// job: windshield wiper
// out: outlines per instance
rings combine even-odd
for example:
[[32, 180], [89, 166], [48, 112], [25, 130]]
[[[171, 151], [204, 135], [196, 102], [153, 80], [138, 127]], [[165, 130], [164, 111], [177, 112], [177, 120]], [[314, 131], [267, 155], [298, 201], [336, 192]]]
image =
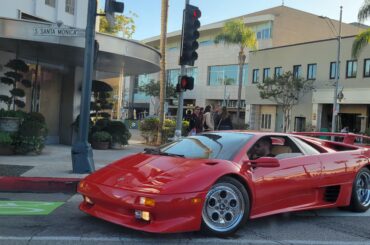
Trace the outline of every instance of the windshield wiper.
[[159, 155], [175, 157], [184, 157], [182, 158], [186, 157], [184, 155], [171, 153], [163, 152], [158, 148], [145, 148], [144, 151], [146, 153], [155, 155]]

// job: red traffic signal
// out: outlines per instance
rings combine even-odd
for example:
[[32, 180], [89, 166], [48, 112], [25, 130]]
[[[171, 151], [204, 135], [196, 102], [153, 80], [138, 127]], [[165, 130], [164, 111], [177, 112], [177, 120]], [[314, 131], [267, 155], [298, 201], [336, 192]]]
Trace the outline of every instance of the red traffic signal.
[[182, 32], [181, 47], [179, 65], [187, 65], [192, 66], [194, 65], [194, 61], [198, 59], [198, 55], [196, 51], [198, 49], [199, 45], [197, 41], [200, 35], [198, 30], [200, 27], [200, 23], [198, 19], [201, 17], [201, 12], [198, 7], [188, 4], [187, 4], [183, 14], [183, 21]]
[[194, 78], [189, 76], [180, 76], [178, 77], [177, 92], [178, 92], [186, 90], [193, 90], [194, 88]]

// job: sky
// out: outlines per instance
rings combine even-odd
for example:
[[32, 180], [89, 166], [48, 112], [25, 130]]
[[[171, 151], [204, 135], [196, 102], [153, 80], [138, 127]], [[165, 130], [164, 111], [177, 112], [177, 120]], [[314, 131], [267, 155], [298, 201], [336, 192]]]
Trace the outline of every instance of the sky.
[[[190, 4], [198, 6], [202, 13], [200, 21], [202, 25], [211, 23], [251, 13], [273, 7], [281, 5], [283, 0], [194, 0], [190, 0]], [[347, 23], [356, 22], [358, 10], [362, 5], [365, 0], [284, 0], [284, 5], [321, 16], [325, 16], [339, 21], [340, 6], [343, 5], [343, 22]], [[118, 0], [124, 2], [125, 6], [124, 14], [130, 16], [129, 11], [134, 12], [139, 16], [135, 19], [136, 31], [133, 36], [133, 39], [140, 40], [151, 37], [160, 35], [161, 0]], [[182, 13], [185, 4], [185, 0], [169, 0], [168, 32], [176, 31], [181, 29]], [[99, 8], [103, 9], [105, 0], [99, 0]], [[370, 25], [370, 20], [364, 23]]]

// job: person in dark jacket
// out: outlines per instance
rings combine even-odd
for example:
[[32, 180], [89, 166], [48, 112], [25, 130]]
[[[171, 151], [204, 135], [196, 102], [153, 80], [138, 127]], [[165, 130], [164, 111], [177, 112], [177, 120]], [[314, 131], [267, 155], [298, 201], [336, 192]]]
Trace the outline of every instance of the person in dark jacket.
[[228, 112], [226, 106], [222, 107], [222, 111], [217, 122], [215, 122], [216, 131], [217, 130], [232, 130], [233, 128], [233, 127], [230, 114]]
[[189, 134], [193, 135], [193, 134], [202, 132], [203, 128], [202, 122], [202, 118], [200, 116], [200, 107], [198, 106], [196, 106], [193, 112], [193, 113], [190, 118], [189, 125]]

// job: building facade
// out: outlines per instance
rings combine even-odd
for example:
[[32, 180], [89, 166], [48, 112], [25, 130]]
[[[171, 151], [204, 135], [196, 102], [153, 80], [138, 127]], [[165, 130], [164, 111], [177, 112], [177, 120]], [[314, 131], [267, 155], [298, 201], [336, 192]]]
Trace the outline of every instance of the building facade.
[[[291, 117], [292, 123], [290, 131], [321, 130], [331, 130], [334, 95], [334, 84], [336, 75], [337, 39], [328, 39], [260, 50], [254, 54], [249, 64], [249, 76], [258, 73], [261, 80], [250, 83], [246, 88], [247, 105], [246, 110], [246, 120], [250, 125], [252, 129], [264, 131], [282, 131], [282, 119], [279, 107], [271, 101], [261, 99], [255, 83], [263, 81], [264, 71], [270, 70], [270, 77], [275, 75], [274, 72], [279, 69], [283, 72], [289, 71], [294, 72], [301, 78], [313, 80], [315, 88], [311, 93], [306, 93], [300, 100], [299, 104], [293, 108]], [[347, 126], [351, 132], [364, 132], [369, 127], [370, 97], [370, 47], [366, 47], [358, 58], [354, 59], [351, 55], [352, 44], [355, 36], [342, 37], [339, 73], [339, 89], [343, 94], [343, 98], [338, 99], [339, 106], [336, 131]]]
[[[72, 125], [79, 113], [80, 105], [81, 85], [83, 81], [83, 74], [85, 35], [58, 35], [58, 28], [65, 28], [69, 30], [77, 30], [85, 29], [86, 23], [88, 0], [15, 0], [3, 2], [0, 12], [0, 78], [8, 70], [5, 66], [9, 60], [17, 58], [25, 61], [30, 66], [30, 73], [24, 74], [32, 83], [33, 89], [26, 89], [26, 95], [23, 99], [26, 104], [25, 111], [36, 111], [44, 114], [49, 131], [47, 142], [68, 144], [72, 142], [74, 133]], [[96, 32], [96, 40], [99, 46], [94, 65], [94, 79], [105, 81], [113, 87], [112, 100], [114, 107], [110, 113], [113, 119], [121, 119], [124, 82], [124, 76], [158, 72], [159, 68], [160, 53], [153, 48], [138, 42]], [[10, 87], [0, 83], [0, 94], [9, 94]], [[34, 30], [46, 30], [44, 36]], [[5, 103], [0, 103], [0, 108], [5, 107]]]
[[62, 22], [64, 25], [76, 28], [86, 28], [87, 10], [88, 0], [13, 0], [11, 1], [7, 1], [3, 3], [0, 9], [0, 16], [4, 18], [19, 19], [39, 21], [54, 23]]
[[[214, 39], [228, 20], [224, 20], [219, 22], [200, 27], [199, 49], [197, 51], [199, 57], [194, 66], [188, 68], [188, 74], [194, 75], [195, 81], [195, 85], [194, 90], [184, 92], [184, 106], [185, 110], [197, 105], [204, 107], [208, 104], [216, 104], [227, 105], [229, 111], [235, 116], [237, 104], [238, 78], [238, 56], [239, 50], [236, 45], [215, 44]], [[259, 50], [295, 44], [300, 43], [333, 38], [337, 35], [335, 31], [339, 27], [339, 22], [325, 17], [319, 16], [284, 6], [276, 7], [234, 18], [242, 18], [246, 25], [254, 30], [257, 37]], [[171, 83], [176, 84], [180, 69], [178, 63], [181, 41], [181, 30], [167, 34], [167, 51], [166, 55], [167, 71], [167, 83]], [[242, 117], [244, 118], [244, 110], [250, 102], [248, 98], [249, 94], [247, 89], [253, 78], [251, 72], [251, 62], [257, 52], [247, 54], [245, 66], [243, 70], [243, 85], [241, 106], [243, 110]], [[342, 24], [342, 32], [344, 36], [353, 35], [357, 34], [362, 29], [358, 26], [347, 24]], [[143, 40], [143, 42], [156, 48], [159, 48], [159, 36]], [[177, 107], [173, 100], [169, 99], [168, 114], [175, 115]], [[148, 98], [146, 98], [148, 108], [150, 103]]]

